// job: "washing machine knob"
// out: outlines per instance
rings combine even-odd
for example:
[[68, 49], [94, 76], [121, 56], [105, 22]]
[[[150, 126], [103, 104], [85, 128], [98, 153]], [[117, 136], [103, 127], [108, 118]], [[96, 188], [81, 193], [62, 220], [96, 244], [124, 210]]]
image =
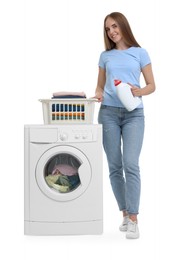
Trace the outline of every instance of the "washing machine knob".
[[75, 139], [80, 139], [80, 134], [75, 134]]
[[68, 139], [68, 135], [66, 133], [62, 133], [60, 136], [60, 140], [62, 141], [66, 141]]
[[82, 137], [83, 139], [87, 139], [88, 137], [87, 133], [86, 135], [85, 133]]

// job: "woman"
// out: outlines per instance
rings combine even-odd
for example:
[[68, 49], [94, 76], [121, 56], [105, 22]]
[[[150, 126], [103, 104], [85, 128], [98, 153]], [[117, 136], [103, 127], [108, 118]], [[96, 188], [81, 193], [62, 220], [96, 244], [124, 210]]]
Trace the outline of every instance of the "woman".
[[[130, 112], [125, 109], [116, 94], [116, 88], [113, 80], [118, 79], [126, 83], [130, 84], [133, 96], [140, 97], [150, 94], [155, 91], [155, 85], [150, 58], [146, 50], [140, 47], [133, 34], [129, 24], [125, 16], [118, 12], [113, 12], [105, 17], [104, 24], [104, 41], [106, 50], [101, 53], [99, 61], [99, 70], [97, 86], [95, 96], [102, 103], [99, 112], [99, 121], [103, 126], [103, 144], [107, 157], [110, 175], [110, 180], [112, 188], [120, 210], [123, 214], [123, 221], [119, 228], [122, 231], [126, 231], [126, 238], [139, 238], [139, 231], [137, 217], [139, 212], [140, 192], [140, 172], [138, 162], [143, 140], [144, 130], [144, 121], [143, 102], [137, 108]], [[146, 85], [140, 88], [140, 76], [142, 72]]]

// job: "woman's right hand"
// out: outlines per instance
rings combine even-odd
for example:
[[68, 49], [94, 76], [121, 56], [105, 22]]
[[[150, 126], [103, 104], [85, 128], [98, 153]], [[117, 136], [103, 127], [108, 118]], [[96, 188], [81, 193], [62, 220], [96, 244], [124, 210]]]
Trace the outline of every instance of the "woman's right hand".
[[98, 102], [102, 102], [103, 100], [103, 93], [99, 92], [96, 92], [94, 98], [98, 99]]

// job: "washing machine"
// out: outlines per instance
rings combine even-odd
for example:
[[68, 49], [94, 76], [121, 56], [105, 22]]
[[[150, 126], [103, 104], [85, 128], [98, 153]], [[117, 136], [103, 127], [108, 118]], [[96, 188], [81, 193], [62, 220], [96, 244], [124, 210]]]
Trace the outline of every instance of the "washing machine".
[[24, 233], [27, 235], [69, 235], [92, 234], [101, 234], [103, 231], [103, 202], [102, 179], [102, 126], [97, 124], [81, 125], [25, 125], [24, 130], [24, 139], [25, 143], [24, 148], [25, 182], [24, 187]]

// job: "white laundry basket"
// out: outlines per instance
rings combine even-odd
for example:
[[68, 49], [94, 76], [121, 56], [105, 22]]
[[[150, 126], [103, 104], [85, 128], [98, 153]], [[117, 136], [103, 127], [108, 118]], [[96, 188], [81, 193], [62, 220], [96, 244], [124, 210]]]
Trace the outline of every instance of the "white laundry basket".
[[85, 124], [89, 124], [93, 123], [94, 112], [95, 102], [98, 100], [93, 98], [89, 99], [84, 98], [72, 98], [66, 99], [41, 99], [38, 101], [42, 102], [44, 124], [72, 124], [76, 123]]

